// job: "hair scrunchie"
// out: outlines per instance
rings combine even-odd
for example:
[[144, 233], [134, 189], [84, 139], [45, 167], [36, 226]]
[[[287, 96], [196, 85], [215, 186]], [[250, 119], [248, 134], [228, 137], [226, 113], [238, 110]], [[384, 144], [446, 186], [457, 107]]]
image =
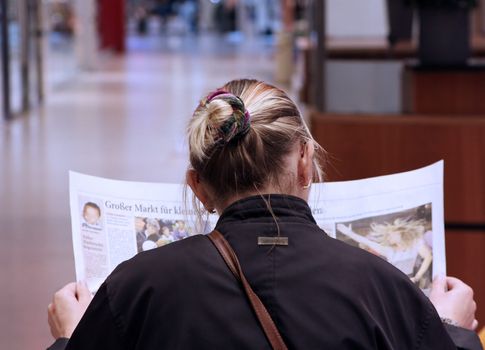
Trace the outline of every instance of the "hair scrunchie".
[[218, 134], [215, 138], [217, 143], [225, 144], [239, 139], [245, 136], [250, 131], [250, 114], [246, 109], [244, 103], [240, 97], [223, 90], [218, 90], [210, 94], [209, 94], [203, 103], [205, 105], [216, 99], [221, 99], [228, 103], [232, 108], [233, 112], [230, 117], [226, 120], [217, 128]]

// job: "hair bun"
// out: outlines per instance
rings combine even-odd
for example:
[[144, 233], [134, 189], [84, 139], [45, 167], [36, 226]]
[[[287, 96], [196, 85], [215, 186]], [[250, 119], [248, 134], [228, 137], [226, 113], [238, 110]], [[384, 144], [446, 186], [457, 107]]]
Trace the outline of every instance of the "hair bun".
[[224, 144], [237, 140], [244, 136], [249, 132], [250, 126], [250, 117], [249, 113], [246, 109], [244, 103], [240, 97], [223, 90], [218, 90], [210, 94], [209, 94], [203, 104], [206, 105], [217, 99], [223, 100], [231, 106], [232, 110], [232, 114], [219, 125], [215, 128], [217, 131], [217, 135], [214, 135], [214, 138], [217, 143]]

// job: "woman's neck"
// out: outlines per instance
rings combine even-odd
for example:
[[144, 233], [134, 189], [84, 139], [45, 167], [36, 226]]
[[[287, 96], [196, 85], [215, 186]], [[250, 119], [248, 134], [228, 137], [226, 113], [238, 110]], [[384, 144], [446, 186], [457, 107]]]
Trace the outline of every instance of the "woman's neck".
[[252, 191], [248, 191], [243, 193], [232, 196], [216, 206], [216, 210], [219, 215], [229, 206], [234, 203], [242, 199], [254, 196], [261, 196], [267, 194], [271, 194], [290, 195], [298, 197], [302, 199], [307, 202], [308, 200], [308, 191], [299, 191], [302, 193], [289, 193], [289, 191], [282, 191], [274, 187], [267, 187]]

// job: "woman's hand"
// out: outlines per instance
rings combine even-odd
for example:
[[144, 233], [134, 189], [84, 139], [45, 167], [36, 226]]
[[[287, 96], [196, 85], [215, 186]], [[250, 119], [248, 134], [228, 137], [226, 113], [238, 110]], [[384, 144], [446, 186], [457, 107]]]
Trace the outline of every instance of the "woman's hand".
[[473, 289], [457, 278], [449, 277], [436, 277], [433, 282], [432, 288], [430, 294], [430, 299], [441, 317], [449, 319], [456, 322], [461, 327], [471, 330], [475, 330], [478, 325], [478, 321], [475, 319], [476, 303], [473, 299]]
[[48, 321], [52, 335], [55, 339], [62, 338], [70, 338], [73, 332], [87, 308], [92, 298], [92, 296], [86, 285], [81, 282], [74, 282], [68, 284], [54, 294], [53, 300], [48, 307]]

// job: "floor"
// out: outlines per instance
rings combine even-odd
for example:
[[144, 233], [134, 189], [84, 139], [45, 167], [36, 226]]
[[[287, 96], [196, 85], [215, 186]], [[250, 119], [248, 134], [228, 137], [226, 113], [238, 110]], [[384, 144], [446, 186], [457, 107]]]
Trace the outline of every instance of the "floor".
[[126, 180], [168, 182], [182, 182], [187, 164], [187, 153], [184, 136], [184, 129], [193, 109], [203, 95], [231, 79], [239, 77], [253, 77], [271, 81], [274, 69], [271, 43], [260, 41], [244, 41], [240, 46], [218, 37], [186, 38], [177, 37], [166, 40], [159, 37], [146, 39], [130, 38], [128, 44], [130, 51], [126, 56], [105, 56], [98, 70], [79, 75], [49, 95], [45, 106], [33, 112], [30, 116], [18, 118], [8, 123], [0, 122], [0, 279], [0, 348], [11, 350], [45, 348], [52, 341], [46, 320], [46, 309], [54, 291], [75, 278], [70, 226], [68, 190], [68, 170], [74, 170], [93, 175]]

